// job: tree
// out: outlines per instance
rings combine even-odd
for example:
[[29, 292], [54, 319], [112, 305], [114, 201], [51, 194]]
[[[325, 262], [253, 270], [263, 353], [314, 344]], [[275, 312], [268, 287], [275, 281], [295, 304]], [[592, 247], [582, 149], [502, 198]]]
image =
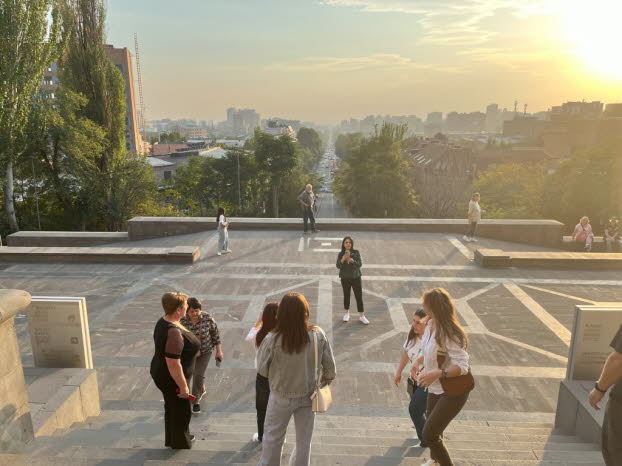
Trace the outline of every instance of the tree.
[[272, 195], [272, 209], [274, 217], [279, 217], [279, 190], [285, 179], [293, 170], [296, 166], [298, 162], [298, 156], [293, 140], [287, 135], [283, 135], [278, 137], [256, 130], [254, 137], [255, 157], [259, 165], [269, 177]]
[[97, 175], [93, 177], [90, 185], [91, 189], [87, 198], [89, 213], [93, 214], [95, 222], [104, 225], [107, 229], [115, 231], [120, 227], [118, 213], [123, 210], [116, 202], [120, 201], [120, 197], [116, 195], [115, 190], [123, 180], [114, 178], [122, 175], [126, 157], [125, 120], [125, 84], [121, 73], [109, 60], [104, 49], [105, 37], [105, 8], [102, 0], [65, 0], [64, 16], [66, 21], [72, 25], [67, 50], [60, 63], [60, 79], [63, 87], [87, 97], [86, 105], [80, 110], [82, 115], [101, 127], [105, 133], [105, 145], [99, 153], [93, 154]]
[[401, 147], [406, 131], [406, 126], [384, 123], [380, 131], [376, 130], [375, 134], [361, 140], [360, 144], [350, 149], [344, 161], [336, 172], [334, 184], [335, 192], [346, 208], [356, 216], [365, 217], [387, 216], [392, 217], [406, 217], [414, 215], [417, 203], [414, 191], [407, 177], [408, 161]]
[[25, 131], [28, 123], [29, 111], [33, 98], [37, 94], [44, 71], [59, 56], [65, 45], [64, 25], [57, 2], [50, 0], [0, 0], [0, 166], [5, 172], [4, 194], [5, 206], [11, 231], [18, 231], [19, 227], [15, 211], [13, 189], [13, 163], [23, 152], [26, 146]]
[[354, 133], [340, 134], [337, 138], [335, 144], [335, 152], [338, 158], [342, 160], [346, 160], [355, 148], [360, 145], [364, 137], [362, 133], [358, 132], [359, 133]]
[[[545, 166], [537, 164], [506, 163], [484, 172], [479, 177], [473, 186], [471, 192], [479, 192], [482, 197], [482, 206], [486, 211], [486, 217], [493, 218], [542, 218], [542, 194], [545, 178]], [[469, 194], [465, 192], [465, 197], [467, 200]]]
[[593, 148], [577, 152], [568, 160], [561, 163], [553, 174], [547, 177], [543, 191], [543, 213], [547, 216], [557, 219], [568, 225], [575, 225], [582, 216], [587, 215], [591, 220], [594, 227], [605, 222], [609, 216], [621, 214], [622, 192], [622, 140], [608, 142]]
[[311, 128], [301, 127], [297, 134], [297, 139], [299, 143], [303, 148], [307, 149], [316, 156], [320, 158], [324, 151], [323, 143], [322, 139], [317, 131]]

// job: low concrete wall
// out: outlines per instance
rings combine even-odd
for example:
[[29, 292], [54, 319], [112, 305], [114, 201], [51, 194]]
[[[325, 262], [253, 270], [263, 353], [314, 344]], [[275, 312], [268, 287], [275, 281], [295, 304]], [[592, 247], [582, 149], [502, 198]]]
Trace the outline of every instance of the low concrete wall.
[[65, 368], [60, 369], [27, 367], [24, 371], [28, 386], [28, 395], [35, 436], [46, 436], [53, 435], [56, 430], [70, 427], [74, 422], [82, 422], [92, 416], [98, 416], [101, 411], [97, 377], [95, 369], [87, 369]]
[[584, 441], [601, 445], [602, 441], [602, 427], [604, 416], [604, 409], [609, 395], [601, 401], [601, 410], [597, 411], [592, 408], [587, 401], [593, 382], [584, 382], [565, 379], [560, 383], [556, 413], [555, 426], [566, 434], [575, 435]]
[[14, 316], [30, 304], [31, 297], [26, 291], [0, 289], [0, 451], [18, 451], [33, 439], [33, 429], [28, 400], [24, 375], [14, 323]]
[[114, 263], [124, 262], [135, 263], [193, 263], [200, 258], [200, 248], [192, 246], [177, 246], [172, 248], [90, 247], [68, 247], [64, 248], [58, 247], [6, 247], [0, 248], [0, 261], [17, 262], [85, 262]]
[[[337, 219], [318, 219], [317, 224], [318, 228], [331, 231], [392, 231], [464, 234], [468, 225], [467, 220], [460, 219]], [[560, 246], [564, 227], [562, 223], [552, 220], [482, 220], [478, 227], [478, 235], [501, 240], [538, 245], [556, 247]], [[135, 217], [128, 222], [128, 234], [131, 241], [161, 237], [194, 233], [216, 229], [215, 217]], [[278, 230], [302, 230], [302, 220], [295, 218], [229, 218], [232, 229], [246, 230], [251, 229]]]
[[474, 259], [477, 264], [483, 267], [513, 267], [559, 269], [604, 270], [622, 270], [622, 255], [615, 253], [542, 252], [525, 251], [508, 251], [496, 249], [478, 248], [474, 254]]
[[21, 231], [7, 236], [7, 243], [9, 246], [22, 247], [85, 247], [127, 241], [128, 237], [127, 232], [87, 232], [43, 231]]

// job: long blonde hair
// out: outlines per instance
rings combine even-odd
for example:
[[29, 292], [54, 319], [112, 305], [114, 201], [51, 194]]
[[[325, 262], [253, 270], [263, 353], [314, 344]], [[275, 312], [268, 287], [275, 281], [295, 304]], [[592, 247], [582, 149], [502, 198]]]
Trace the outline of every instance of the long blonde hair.
[[423, 305], [432, 312], [436, 328], [436, 340], [439, 347], [446, 347], [445, 341], [451, 340], [466, 349], [469, 343], [467, 334], [460, 324], [458, 319], [454, 302], [448, 292], [442, 288], [436, 288], [425, 291], [423, 295]]

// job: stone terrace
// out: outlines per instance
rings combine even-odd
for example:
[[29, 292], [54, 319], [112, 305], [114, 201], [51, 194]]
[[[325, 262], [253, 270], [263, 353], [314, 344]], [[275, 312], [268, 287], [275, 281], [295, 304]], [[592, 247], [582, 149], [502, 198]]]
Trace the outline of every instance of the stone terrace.
[[[466, 244], [456, 236], [435, 233], [359, 232], [353, 235], [363, 258], [365, 307], [371, 324], [365, 327], [356, 320], [342, 323], [342, 294], [334, 262], [344, 232], [323, 232], [307, 238], [294, 231], [242, 231], [230, 230], [232, 254], [216, 257], [216, 234], [208, 232], [134, 242], [135, 247], [200, 246], [202, 259], [194, 264], [97, 264], [79, 263], [0, 264], [0, 288], [20, 288], [34, 295], [86, 296], [94, 361], [99, 381], [102, 414], [53, 437], [37, 439], [29, 455], [0, 456], [0, 464], [204, 464], [253, 463], [261, 449], [249, 441], [254, 429], [254, 351], [243, 339], [267, 300], [277, 300], [288, 290], [304, 292], [311, 306], [312, 320], [324, 328], [333, 344], [339, 373], [333, 387], [335, 403], [330, 413], [318, 415], [313, 452], [313, 464], [419, 464], [428, 453], [412, 447], [414, 433], [408, 417], [405, 387], [394, 388], [392, 379], [412, 313], [419, 304], [422, 290], [442, 285], [455, 297], [461, 320], [470, 334], [472, 363], [477, 385], [458, 421], [453, 424], [446, 437], [458, 464], [603, 464], [598, 448], [552, 429], [560, 378], [564, 378], [574, 304], [622, 301], [622, 280], [612, 271], [521, 269], [480, 269], [472, 260], [475, 247], [521, 251], [547, 249], [486, 239]], [[164, 450], [161, 396], [151, 381], [148, 367], [153, 352], [152, 329], [161, 312], [159, 298], [166, 290], [179, 290], [201, 298], [220, 324], [225, 355], [223, 368], [208, 367], [208, 390], [204, 413], [194, 417], [190, 428], [199, 435], [195, 446], [189, 453]], [[25, 317], [16, 318], [24, 365], [32, 365]], [[287, 450], [294, 444], [291, 425]]]

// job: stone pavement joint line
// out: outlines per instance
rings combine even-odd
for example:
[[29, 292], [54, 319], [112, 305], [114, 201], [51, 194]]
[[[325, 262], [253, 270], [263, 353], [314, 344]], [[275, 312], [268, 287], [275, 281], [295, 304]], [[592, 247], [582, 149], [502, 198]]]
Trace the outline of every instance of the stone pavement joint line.
[[323, 279], [319, 280], [318, 293], [318, 305], [317, 316], [318, 324], [324, 331], [331, 345], [334, 345], [333, 336], [333, 323], [332, 319], [333, 307], [333, 282], [332, 278], [328, 277]]
[[539, 291], [563, 297], [573, 300], [587, 303], [596, 305], [600, 303], [599, 302], [567, 294], [547, 289], [535, 286], [529, 285], [525, 285], [525, 287]]
[[546, 326], [569, 347], [571, 338], [571, 332], [549, 313], [524, 291], [519, 286], [512, 284], [505, 284], [505, 287]]
[[474, 256], [473, 252], [464, 245], [461, 241], [454, 237], [447, 237], [448, 241], [452, 243], [458, 251], [462, 254], [468, 259], [472, 261], [474, 257]]

